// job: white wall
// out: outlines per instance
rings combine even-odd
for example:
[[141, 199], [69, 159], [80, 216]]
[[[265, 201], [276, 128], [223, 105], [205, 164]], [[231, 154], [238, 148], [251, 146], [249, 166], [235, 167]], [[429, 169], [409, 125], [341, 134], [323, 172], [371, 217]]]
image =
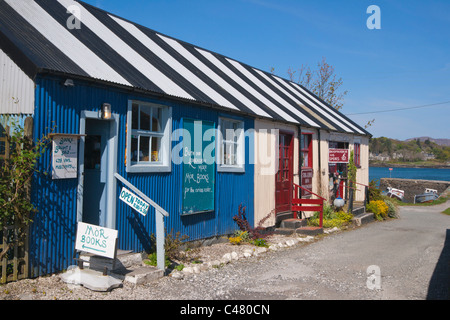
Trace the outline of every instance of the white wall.
[[34, 110], [34, 101], [35, 91], [34, 93], [35, 86], [33, 80], [31, 79], [0, 49], [0, 114], [33, 114]]

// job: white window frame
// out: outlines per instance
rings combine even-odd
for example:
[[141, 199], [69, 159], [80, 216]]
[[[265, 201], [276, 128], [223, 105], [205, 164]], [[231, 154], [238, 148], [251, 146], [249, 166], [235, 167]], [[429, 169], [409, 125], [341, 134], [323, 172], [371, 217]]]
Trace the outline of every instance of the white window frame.
[[[127, 123], [127, 134], [126, 163], [126, 171], [129, 172], [143, 173], [160, 172], [171, 172], [171, 137], [172, 115], [172, 108], [166, 105], [162, 105], [136, 100], [128, 100]], [[161, 137], [161, 142], [158, 162], [132, 162], [131, 150], [132, 142], [132, 135], [139, 135], [155, 137]], [[156, 132], [134, 129], [132, 129], [132, 108], [133, 104], [155, 108], [159, 108], [162, 110], [161, 117], [161, 125], [162, 129], [160, 133]], [[151, 158], [151, 150], [149, 150], [149, 155]]]
[[[217, 142], [216, 153], [217, 171], [220, 172], [245, 173], [245, 142], [244, 121], [235, 119], [219, 117], [218, 133], [218, 137]], [[236, 143], [233, 141], [227, 141], [226, 132], [223, 136], [222, 130], [225, 122], [232, 122], [233, 124], [237, 124], [237, 128], [235, 132], [238, 136], [236, 144], [236, 164], [228, 164], [222, 163], [222, 159], [224, 147], [224, 143]]]

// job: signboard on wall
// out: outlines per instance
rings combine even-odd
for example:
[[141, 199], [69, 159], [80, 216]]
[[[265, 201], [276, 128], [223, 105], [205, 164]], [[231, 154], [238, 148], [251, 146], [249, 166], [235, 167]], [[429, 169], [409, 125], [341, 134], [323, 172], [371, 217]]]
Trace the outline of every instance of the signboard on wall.
[[215, 128], [215, 123], [206, 121], [196, 121], [189, 119], [183, 119], [183, 127], [190, 137], [183, 137], [183, 144], [182, 201], [182, 215], [214, 211], [215, 177], [215, 156], [214, 149], [210, 148], [211, 144], [215, 147], [215, 140], [211, 136], [211, 141], [202, 141], [205, 136], [205, 132]]
[[113, 259], [115, 256], [118, 234], [117, 230], [110, 229], [94, 225], [81, 222], [78, 222], [78, 225], [76, 237], [75, 249], [81, 251], [86, 252], [105, 257]]
[[78, 148], [78, 136], [74, 135], [54, 135], [52, 145], [52, 179], [68, 179], [77, 177], [77, 170]]
[[[308, 190], [312, 191], [312, 187], [313, 171], [312, 169], [302, 169], [301, 172], [301, 186]], [[311, 196], [311, 193], [308, 192], [302, 189], [302, 196]]]
[[348, 163], [349, 161], [349, 150], [347, 149], [329, 149], [329, 163]]

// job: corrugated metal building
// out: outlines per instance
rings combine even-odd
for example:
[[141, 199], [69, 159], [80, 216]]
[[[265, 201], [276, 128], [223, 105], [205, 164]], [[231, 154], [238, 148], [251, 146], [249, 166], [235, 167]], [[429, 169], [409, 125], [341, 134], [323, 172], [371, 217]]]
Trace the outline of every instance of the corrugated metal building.
[[[79, 1], [67, 0], [0, 0], [0, 24], [1, 98], [0, 114], [33, 115], [35, 139], [51, 132], [61, 138], [77, 138], [73, 169], [61, 173], [61, 166], [55, 165], [54, 147], [41, 158], [38, 168], [50, 174], [36, 176], [33, 186], [33, 200], [39, 210], [32, 225], [31, 254], [32, 272], [34, 276], [60, 271], [73, 263], [72, 256], [77, 222], [82, 221], [119, 230], [119, 248], [126, 250], [149, 250], [151, 234], [155, 231], [152, 208], [147, 216], [141, 215], [118, 198], [123, 185], [113, 177], [116, 172], [169, 212], [164, 228], [186, 235], [193, 240], [228, 234], [237, 228], [233, 218], [241, 204], [246, 207], [247, 217], [251, 223], [257, 221], [255, 207], [255, 167], [252, 154], [259, 154], [254, 122], [273, 123], [294, 128], [299, 132], [305, 129], [368, 137], [369, 133], [297, 84], [210, 51], [175, 39], [131, 22]], [[212, 158], [213, 164], [205, 160], [205, 154]], [[193, 135], [192, 141], [187, 139], [186, 132]], [[10, 102], [9, 94], [17, 100]]]

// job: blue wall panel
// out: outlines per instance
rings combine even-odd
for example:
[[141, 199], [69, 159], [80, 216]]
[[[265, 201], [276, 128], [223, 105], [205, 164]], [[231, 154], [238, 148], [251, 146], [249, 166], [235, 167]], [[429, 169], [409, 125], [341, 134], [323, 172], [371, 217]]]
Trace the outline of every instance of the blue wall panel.
[[[238, 213], [239, 204], [246, 206], [248, 220], [253, 223], [253, 194], [254, 168], [248, 161], [249, 147], [247, 140], [245, 173], [221, 173], [216, 171], [215, 200], [215, 212], [181, 216], [182, 174], [182, 165], [172, 164], [172, 171], [168, 173], [127, 173], [125, 167], [127, 108], [129, 100], [140, 100], [168, 105], [172, 107], [172, 131], [181, 128], [181, 118], [187, 118], [215, 122], [217, 127], [219, 116], [226, 114], [208, 108], [155, 98], [97, 84], [93, 85], [75, 80], [75, 87], [67, 88], [61, 85], [62, 80], [56, 77], [42, 76], [36, 79], [36, 102], [34, 134], [35, 138], [51, 132], [79, 134], [81, 110], [98, 111], [102, 104], [106, 102], [112, 104], [112, 112], [120, 115], [117, 163], [117, 172], [170, 213], [165, 220], [166, 231], [189, 236], [189, 241], [229, 234], [236, 230], [237, 226], [232, 217]], [[74, 263], [72, 258], [73, 254], [77, 222], [77, 191], [78, 179], [58, 180], [51, 180], [51, 153], [49, 149], [39, 161], [39, 169], [43, 172], [36, 174], [33, 186], [33, 199], [38, 209], [31, 228], [30, 257], [32, 277], [61, 271]], [[150, 209], [148, 214], [145, 218], [117, 198], [116, 209], [116, 227], [119, 232], [119, 249], [139, 251], [150, 250], [150, 237], [155, 232], [154, 209]], [[253, 120], [249, 118], [242, 118], [245, 123], [245, 130], [253, 128]], [[123, 184], [117, 182], [117, 196]], [[180, 142], [172, 141], [172, 147]]]

